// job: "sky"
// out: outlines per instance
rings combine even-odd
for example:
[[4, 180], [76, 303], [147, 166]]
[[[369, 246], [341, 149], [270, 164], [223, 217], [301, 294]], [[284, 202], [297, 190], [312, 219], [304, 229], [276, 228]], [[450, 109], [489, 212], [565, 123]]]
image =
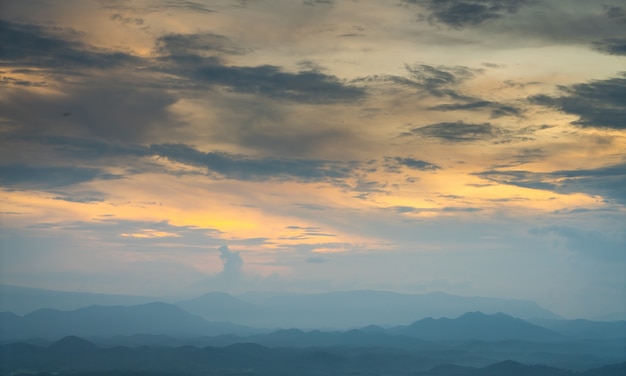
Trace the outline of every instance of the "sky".
[[437, 291], [467, 296], [485, 296], [532, 300], [565, 317], [594, 318], [626, 311], [626, 4], [621, 0], [397, 0], [213, 1], [135, 0], [0, 0], [0, 283], [72, 291], [164, 295], [257, 291], [317, 292], [362, 289], [418, 293]]

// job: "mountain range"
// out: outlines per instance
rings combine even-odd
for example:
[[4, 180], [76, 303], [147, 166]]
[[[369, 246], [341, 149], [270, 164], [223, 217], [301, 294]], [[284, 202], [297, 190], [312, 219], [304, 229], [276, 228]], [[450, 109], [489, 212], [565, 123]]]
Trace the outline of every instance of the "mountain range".
[[12, 313], [4, 312], [0, 314], [0, 338], [5, 339], [42, 338], [57, 338], [69, 335], [90, 336], [104, 336], [129, 335], [141, 333], [159, 335], [188, 336], [232, 334], [254, 334], [255, 330], [230, 323], [219, 323], [209, 322], [178, 307], [170, 304], [156, 302], [130, 306], [91, 306], [69, 311], [62, 311], [51, 309], [41, 309], [20, 317]]
[[248, 326], [270, 328], [354, 328], [372, 324], [387, 326], [405, 325], [419, 318], [456, 317], [466, 312], [479, 311], [486, 313], [500, 312], [525, 319], [560, 319], [560, 316], [530, 301], [494, 298], [457, 296], [438, 292], [425, 294], [402, 294], [393, 292], [364, 290], [309, 294], [294, 294], [259, 292], [251, 292], [237, 296], [221, 292], [211, 292], [190, 299], [160, 298], [145, 296], [119, 295], [57, 291], [5, 285], [0, 285], [0, 312], [4, 311], [22, 315], [44, 308], [67, 311], [94, 305], [109, 306], [129, 306], [160, 301], [175, 304], [187, 311], [211, 321], [221, 322], [226, 321]]
[[477, 297], [465, 297], [439, 293], [417, 294], [405, 294], [383, 291], [358, 290], [352, 291], [310, 294], [288, 294], [248, 293], [238, 298], [227, 294], [211, 292], [190, 300], [175, 302], [179, 307], [212, 321], [230, 321], [249, 326], [271, 328], [322, 328], [331, 329], [360, 327], [372, 324], [387, 326], [407, 324], [419, 318], [436, 317], [456, 317], [466, 312], [479, 311], [486, 313], [495, 313], [499, 312], [526, 319], [536, 318], [549, 319], [560, 319], [558, 315], [530, 301]]
[[[174, 348], [158, 347], [141, 347], [135, 348], [123, 347], [101, 348], [93, 343], [72, 335], [47, 346], [40, 346], [16, 343], [0, 345], [0, 370], [4, 375], [18, 371], [23, 374], [88, 375], [221, 375], [288, 375], [296, 373], [302, 375], [355, 375], [374, 374], [430, 376], [494, 376], [498, 375], [517, 376], [606, 376], [623, 375], [626, 370], [626, 363], [607, 364], [582, 371], [570, 370], [548, 365], [530, 365], [511, 360], [493, 362], [473, 354], [447, 350], [415, 351], [365, 347], [309, 347], [305, 348], [279, 347], [272, 348], [250, 343], [242, 343], [221, 347], [202, 347], [187, 346]], [[454, 360], [457, 364], [445, 363]]]

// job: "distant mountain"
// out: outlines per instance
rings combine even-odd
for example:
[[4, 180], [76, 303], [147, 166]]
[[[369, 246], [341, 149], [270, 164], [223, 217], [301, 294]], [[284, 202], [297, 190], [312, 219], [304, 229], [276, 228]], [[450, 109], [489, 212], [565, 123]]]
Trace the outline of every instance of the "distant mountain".
[[530, 301], [475, 297], [464, 297], [440, 293], [418, 294], [404, 294], [382, 291], [359, 290], [352, 291], [312, 294], [286, 294], [250, 293], [240, 296], [241, 300], [245, 300], [250, 304], [241, 312], [229, 302], [227, 306], [234, 309], [223, 311], [224, 317], [214, 316], [206, 316], [203, 312], [216, 313], [214, 303], [208, 302], [206, 308], [201, 308], [201, 303], [193, 307], [186, 305], [182, 306], [199, 315], [216, 320], [232, 317], [237, 317], [236, 323], [259, 327], [304, 328], [322, 328], [329, 329], [362, 327], [370, 324], [383, 325], [398, 325], [410, 323], [417, 318], [434, 317], [456, 317], [468, 311], [481, 311], [487, 313], [501, 312], [523, 318], [548, 318], [555, 319], [560, 317]]
[[572, 338], [591, 339], [601, 339], [622, 338], [626, 339], [626, 321], [604, 322], [606, 321], [593, 321], [581, 319], [570, 320], [533, 319], [531, 322], [549, 329], [556, 332]]
[[208, 320], [213, 320], [222, 321], [227, 320], [233, 322], [246, 322], [251, 315], [259, 313], [260, 308], [250, 303], [243, 301], [223, 292], [210, 292], [193, 299], [179, 302], [176, 305], [191, 313], [201, 316]]
[[134, 305], [158, 301], [155, 297], [127, 295], [119, 295], [79, 292], [72, 292], [60, 291], [5, 285], [0, 285], [0, 311], [9, 311], [21, 315], [29, 313], [42, 308], [47, 308], [67, 311], [93, 305]]
[[512, 339], [530, 341], [561, 340], [563, 336], [542, 327], [502, 313], [489, 315], [478, 312], [471, 312], [454, 319], [443, 318], [437, 319], [428, 318], [417, 321], [407, 326], [402, 326], [389, 329], [389, 333], [404, 335], [422, 339], [439, 341], [444, 340], [472, 340], [499, 341]]
[[135, 306], [93, 306], [82, 308], [72, 311], [63, 311], [48, 309], [41, 309], [21, 317], [6, 316], [11, 320], [11, 326], [2, 324], [0, 338], [5, 339], [14, 339], [38, 337], [43, 338], [57, 338], [69, 335], [88, 336], [107, 336], [141, 334], [157, 334], [179, 336], [192, 336], [248, 333], [254, 333], [252, 329], [228, 323], [217, 323], [209, 322], [198, 316], [189, 313], [176, 306], [164, 303], [149, 303]]

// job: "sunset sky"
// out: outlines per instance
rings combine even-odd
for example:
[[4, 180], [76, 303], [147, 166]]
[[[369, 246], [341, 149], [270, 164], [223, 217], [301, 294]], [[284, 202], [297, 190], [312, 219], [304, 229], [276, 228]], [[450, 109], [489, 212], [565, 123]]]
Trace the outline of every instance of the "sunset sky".
[[124, 0], [0, 0], [0, 283], [72, 291], [164, 295], [258, 290], [314, 292], [359, 289], [372, 289], [414, 293], [438, 291], [461, 295], [529, 299], [565, 317], [596, 317], [626, 311], [626, 7], [623, 0], [390, 0], [220, 1]]

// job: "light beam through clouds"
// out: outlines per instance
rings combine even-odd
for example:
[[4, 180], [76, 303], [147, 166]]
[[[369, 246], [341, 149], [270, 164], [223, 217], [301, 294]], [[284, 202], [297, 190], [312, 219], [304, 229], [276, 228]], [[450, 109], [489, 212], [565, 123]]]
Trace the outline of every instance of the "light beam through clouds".
[[530, 299], [567, 317], [593, 317], [626, 311], [625, 289], [626, 245], [626, 165], [624, 32], [626, 8], [618, 2], [598, 3], [580, 0], [346, 1], [67, 1], [23, 1], [0, 4], [0, 221], [0, 283], [27, 286], [114, 293], [170, 294], [188, 291], [245, 290], [318, 291], [367, 288], [411, 292], [443, 291], [448, 293]]

